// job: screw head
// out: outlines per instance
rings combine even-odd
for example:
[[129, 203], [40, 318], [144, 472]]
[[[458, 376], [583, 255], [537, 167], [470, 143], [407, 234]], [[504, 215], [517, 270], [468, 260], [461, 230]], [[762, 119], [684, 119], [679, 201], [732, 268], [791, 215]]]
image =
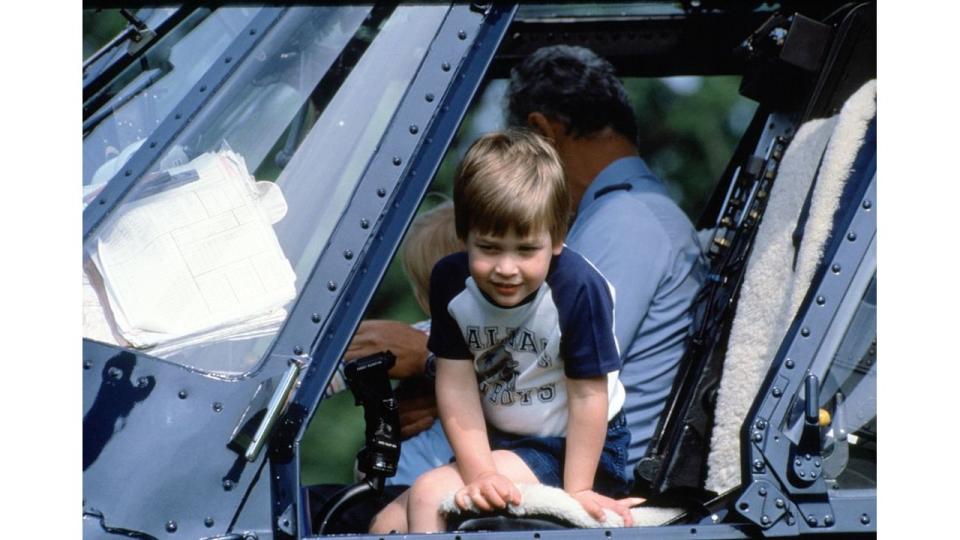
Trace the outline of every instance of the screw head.
[[432, 102], [435, 98], [434, 94], [430, 93], [429, 93], [425, 95], [425, 100], [428, 102]]
[[402, 161], [402, 159], [398, 156], [394, 156], [392, 159], [392, 161], [393, 165], [397, 166], [401, 165]]
[[91, 369], [93, 366], [93, 362], [89, 360], [85, 360], [83, 363], [83, 368], [86, 369]]
[[784, 499], [777, 498], [775, 501], [775, 506], [778, 508], [784, 508], [785, 504], [783, 500]]
[[123, 373], [121, 369], [114, 367], [109, 368], [107, 373], [110, 378], [114, 380], [119, 380], [123, 377]]
[[220, 413], [223, 409], [223, 404], [220, 402], [215, 402], [212, 404], [212, 408], [215, 412]]
[[860, 519], [861, 523], [865, 525], [869, 524], [871, 520], [869, 515], [865, 513], [861, 515]]
[[335, 291], [337, 287], [337, 284], [333, 281], [329, 281], [327, 285], [328, 290], [333, 291]]
[[419, 129], [417, 125], [413, 125], [409, 126], [409, 132], [412, 134], [417, 134], [419, 131]]
[[369, 220], [365, 218], [364, 218], [360, 220], [360, 225], [362, 229], [368, 229], [370, 225]]
[[812, 514], [809, 514], [806, 519], [809, 525], [814, 526], [818, 524], [817, 518]]
[[770, 519], [767, 515], [763, 515], [761, 518], [761, 523], [765, 525], [770, 523]]
[[764, 487], [760, 487], [758, 490], [759, 495], [763, 497], [765, 497], [767, 494], [767, 489]]
[[864, 209], [868, 209], [872, 208], [872, 201], [868, 200], [864, 200], [862, 204], [862, 206]]
[[303, 354], [303, 347], [298, 345], [293, 348], [293, 353], [298, 356]]
[[314, 323], [319, 323], [321, 320], [321, 316], [317, 313], [313, 313], [311, 316], [311, 321]]
[[763, 470], [764, 466], [763, 462], [762, 460], [758, 458], [753, 461], [753, 467], [755, 471], [759, 472]]
[[386, 190], [383, 188], [378, 188], [376, 194], [377, 192], [377, 196], [382, 198], [383, 197], [386, 195]]
[[178, 527], [176, 522], [172, 520], [171, 520], [166, 523], [165, 528], [167, 532], [171, 533], [176, 532], [176, 531]]
[[818, 296], [816, 299], [816, 303], [821, 306], [825, 304], [825, 297], [821, 296]]
[[230, 491], [233, 489], [234, 485], [233, 481], [227, 479], [223, 481], [222, 486], [225, 491]]
[[758, 432], [755, 432], [752, 437], [753, 442], [761, 442], [763, 438], [762, 433]]
[[188, 396], [188, 392], [185, 390], [180, 390], [178, 393], [178, 397], [181, 399], [186, 399]]
[[761, 419], [756, 421], [756, 428], [760, 430], [764, 430], [767, 426], [766, 422]]
[[451, 65], [447, 62], [443, 62], [441, 66], [441, 69], [446, 72], [450, 70], [451, 69]]
[[807, 328], [802, 328], [800, 334], [804, 337], [808, 337], [810, 334], [810, 330]]
[[458, 33], [458, 37], [461, 41], [462, 40], [466, 39], [467, 35], [467, 34], [464, 30], [460, 30]]
[[824, 523], [826, 526], [830, 526], [834, 524], [834, 520], [833, 516], [828, 514], [824, 518]]
[[214, 519], [211, 517], [206, 517], [204, 520], [204, 525], [208, 528], [213, 526], [214, 524]]
[[855, 241], [857, 238], [857, 236], [855, 232], [849, 232], [847, 236], [847, 239], [850, 241]]
[[353, 257], [353, 253], [352, 251], [348, 249], [343, 252], [343, 255], [346, 260], [351, 260]]
[[836, 274], [839, 274], [841, 271], [841, 266], [838, 264], [833, 264], [831, 268], [832, 272]]
[[775, 397], [780, 397], [782, 394], [782, 390], [776, 387], [772, 389], [772, 395]]
[[793, 360], [789, 359], [788, 358], [785, 362], [785, 367], [786, 365], [787, 369], [793, 369], [794, 365], [795, 367], [795, 363]]

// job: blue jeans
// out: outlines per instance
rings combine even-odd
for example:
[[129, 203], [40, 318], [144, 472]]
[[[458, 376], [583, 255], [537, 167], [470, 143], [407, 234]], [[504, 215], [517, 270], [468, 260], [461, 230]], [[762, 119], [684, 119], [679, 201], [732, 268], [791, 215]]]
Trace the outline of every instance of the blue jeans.
[[[566, 437], [544, 437], [516, 435], [502, 432], [488, 425], [488, 433], [492, 449], [510, 450], [520, 457], [531, 470], [542, 484], [563, 488], [563, 461], [565, 453]], [[625, 415], [621, 410], [608, 424], [607, 434], [598, 465], [593, 490], [611, 497], [625, 496], [629, 492], [630, 478], [627, 473], [627, 456], [630, 439], [630, 433], [627, 428]]]

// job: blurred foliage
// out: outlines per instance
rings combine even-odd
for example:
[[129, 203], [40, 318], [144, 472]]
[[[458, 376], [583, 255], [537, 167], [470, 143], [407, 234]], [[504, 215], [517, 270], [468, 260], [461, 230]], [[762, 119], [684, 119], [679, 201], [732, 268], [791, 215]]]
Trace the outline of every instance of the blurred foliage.
[[87, 58], [98, 50], [122, 31], [127, 26], [127, 21], [120, 13], [120, 9], [84, 9], [82, 19], [83, 45], [83, 59]]

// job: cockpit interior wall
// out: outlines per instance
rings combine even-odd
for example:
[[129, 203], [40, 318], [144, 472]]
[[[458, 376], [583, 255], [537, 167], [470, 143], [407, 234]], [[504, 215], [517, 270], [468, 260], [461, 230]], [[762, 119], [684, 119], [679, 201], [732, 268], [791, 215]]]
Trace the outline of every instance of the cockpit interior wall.
[[[740, 483], [740, 431], [750, 406], [786, 332], [807, 292], [824, 251], [844, 186], [871, 119], [876, 115], [876, 81], [869, 81], [849, 98], [838, 115], [827, 119], [809, 121], [801, 126], [786, 153], [749, 261], [740, 298], [737, 306], [719, 390], [705, 488], [722, 494]], [[814, 177], [816, 178], [808, 217], [797, 256], [797, 267], [793, 269], [794, 252], [793, 231]]]

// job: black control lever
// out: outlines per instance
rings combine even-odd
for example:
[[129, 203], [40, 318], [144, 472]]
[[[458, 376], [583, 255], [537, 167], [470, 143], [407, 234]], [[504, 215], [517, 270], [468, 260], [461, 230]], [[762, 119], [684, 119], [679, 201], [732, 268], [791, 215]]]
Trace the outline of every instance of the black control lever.
[[363, 407], [365, 424], [365, 444], [357, 455], [357, 468], [364, 476], [363, 480], [340, 490], [327, 501], [316, 515], [319, 516], [316, 529], [317, 533], [322, 535], [333, 518], [363, 498], [383, 492], [385, 479], [395, 475], [400, 454], [400, 428], [398, 402], [389, 381], [388, 370], [395, 365], [396, 358], [391, 352], [385, 351], [347, 363], [344, 369], [345, 377], [358, 405]]
[[815, 374], [808, 374], [804, 381], [804, 423], [799, 442], [791, 453], [791, 479], [794, 484], [802, 486], [813, 484], [822, 474], [822, 460], [821, 435], [819, 421], [819, 381]]
[[356, 404], [364, 408], [365, 432], [365, 444], [358, 454], [358, 470], [368, 478], [379, 476], [381, 480], [395, 475], [400, 453], [400, 427], [398, 403], [389, 381], [388, 370], [395, 365], [396, 358], [391, 352], [386, 351], [348, 363], [344, 370], [347, 382], [356, 399]]

